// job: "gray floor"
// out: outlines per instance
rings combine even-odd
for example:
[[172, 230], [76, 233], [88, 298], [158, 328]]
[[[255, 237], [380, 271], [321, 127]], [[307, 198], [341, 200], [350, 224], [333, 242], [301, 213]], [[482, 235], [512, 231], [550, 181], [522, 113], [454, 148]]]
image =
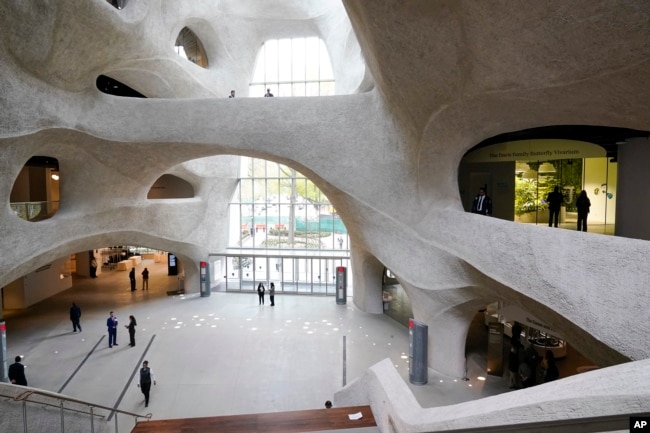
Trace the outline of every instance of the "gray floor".
[[[365, 314], [356, 309], [349, 300], [347, 305], [336, 305], [334, 297], [290, 295], [276, 295], [276, 307], [258, 306], [257, 294], [213, 292], [210, 297], [202, 298], [197, 295], [168, 296], [166, 292], [178, 288], [178, 278], [167, 276], [167, 265], [144, 261], [136, 268], [137, 276], [146, 265], [151, 272], [149, 291], [138, 290], [131, 293], [126, 271], [108, 271], [93, 279], [76, 277], [72, 288], [23, 311], [6, 311], [8, 357], [23, 355], [30, 386], [62, 393], [95, 403], [141, 413], [151, 412], [156, 419], [271, 412], [321, 408], [346, 381], [351, 382], [373, 364], [388, 357], [408, 384], [408, 333], [406, 328], [386, 316]], [[476, 378], [485, 375], [484, 349], [479, 336], [477, 345], [468, 345], [468, 381], [453, 380], [430, 371], [429, 384], [422, 386], [409, 385], [423, 407], [451, 404], [509, 391], [500, 377]], [[150, 406], [146, 408], [133, 376], [143, 359], [148, 360], [156, 375], [157, 385], [153, 388]], [[111, 309], [120, 321], [117, 347], [108, 348], [105, 322]], [[73, 301], [81, 306], [83, 332], [73, 334], [67, 311]], [[129, 347], [127, 330], [123, 327], [132, 313], [137, 320], [136, 348]], [[134, 422], [127, 418], [120, 420], [120, 431], [129, 431]], [[343, 341], [345, 336], [347, 364], [343, 378]]]

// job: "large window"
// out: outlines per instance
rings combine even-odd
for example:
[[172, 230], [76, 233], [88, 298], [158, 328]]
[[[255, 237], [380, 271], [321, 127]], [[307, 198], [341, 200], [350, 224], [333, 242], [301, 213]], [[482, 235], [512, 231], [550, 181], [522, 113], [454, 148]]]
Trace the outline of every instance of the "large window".
[[[230, 205], [230, 224], [229, 253], [225, 259], [224, 270], [227, 291], [254, 291], [259, 281], [267, 285], [274, 281], [277, 292], [336, 295], [336, 267], [343, 266], [349, 269], [349, 239], [346, 228], [336, 211], [327, 198], [310, 180], [295, 170], [280, 164], [264, 160], [242, 157], [239, 184]], [[351, 273], [348, 272], [348, 296], [352, 289]]]
[[333, 73], [327, 50], [322, 40], [316, 37], [307, 38], [275, 39], [266, 41], [262, 46], [258, 54], [254, 74], [249, 90], [249, 95], [253, 97], [260, 97], [264, 96], [268, 88], [274, 96], [320, 96], [333, 95], [335, 90]]
[[346, 228], [336, 211], [327, 198], [312, 182], [300, 173], [283, 165], [264, 160], [242, 157], [240, 179], [239, 184], [230, 206], [231, 222], [230, 247], [279, 249], [326, 250], [347, 250], [349, 245]]
[[576, 229], [577, 213], [576, 200], [581, 191], [585, 190], [591, 202], [589, 217], [590, 232], [614, 235], [617, 176], [617, 164], [606, 158], [587, 158], [585, 159], [569, 159], [545, 161], [517, 161], [515, 167], [515, 221], [546, 225], [549, 221], [549, 204], [547, 200], [549, 193], [557, 186], [563, 197], [563, 201], [559, 215], [559, 223], [562, 228]]

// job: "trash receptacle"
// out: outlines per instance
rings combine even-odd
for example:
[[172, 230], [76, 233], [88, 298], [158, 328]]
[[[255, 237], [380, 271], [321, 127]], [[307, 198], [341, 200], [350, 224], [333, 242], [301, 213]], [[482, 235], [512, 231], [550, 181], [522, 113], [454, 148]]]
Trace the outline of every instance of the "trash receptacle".
[[409, 321], [409, 382], [416, 385], [425, 385], [428, 381], [428, 368], [427, 364], [428, 358], [428, 326], [411, 318]]

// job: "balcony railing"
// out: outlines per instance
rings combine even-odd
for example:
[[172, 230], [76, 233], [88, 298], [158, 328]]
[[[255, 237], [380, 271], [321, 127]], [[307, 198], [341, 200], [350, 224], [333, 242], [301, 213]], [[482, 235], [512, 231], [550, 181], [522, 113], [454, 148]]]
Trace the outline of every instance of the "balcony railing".
[[[6, 399], [4, 405], [19, 401], [22, 405], [22, 421], [24, 432], [27, 433], [29, 425], [40, 427], [45, 423], [51, 427], [51, 431], [58, 431], [65, 433], [67, 419], [69, 431], [79, 431], [79, 425], [85, 423], [84, 419], [87, 415], [87, 423], [88, 427], [84, 427], [84, 431], [95, 432], [95, 421], [109, 422], [112, 414], [115, 414], [115, 433], [119, 433], [118, 428], [118, 414], [134, 417], [134, 425], [140, 420], [148, 420], [152, 417], [151, 413], [145, 415], [108, 407], [76, 399], [63, 395], [40, 390], [32, 389], [27, 390], [23, 387], [7, 384], [0, 384], [0, 398]], [[59, 413], [60, 427], [55, 427], [54, 420], [55, 413], [48, 413], [42, 410], [32, 411], [34, 417], [39, 419], [30, 423], [27, 409], [28, 405], [41, 409], [56, 408]], [[2, 416], [9, 417], [11, 411], [5, 405]], [[97, 426], [99, 431], [106, 431], [105, 424]], [[70, 416], [76, 417], [73, 423]]]
[[37, 221], [50, 218], [59, 210], [59, 201], [37, 201], [33, 202], [17, 202], [9, 203], [12, 209], [18, 217], [28, 221]]

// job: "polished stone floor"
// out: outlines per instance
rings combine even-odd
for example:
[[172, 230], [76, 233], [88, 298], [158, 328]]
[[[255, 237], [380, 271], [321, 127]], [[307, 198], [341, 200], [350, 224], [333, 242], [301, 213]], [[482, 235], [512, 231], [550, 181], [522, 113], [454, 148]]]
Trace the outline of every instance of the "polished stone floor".
[[[154, 419], [176, 418], [288, 411], [319, 408], [345, 383], [350, 383], [372, 365], [388, 357], [408, 384], [408, 330], [387, 316], [367, 314], [358, 310], [349, 299], [347, 305], [336, 305], [334, 297], [276, 294], [276, 306], [258, 305], [257, 294], [215, 292], [203, 298], [195, 294], [170, 296], [166, 293], [179, 287], [177, 276], [167, 276], [167, 264], [145, 260], [135, 269], [138, 276], [145, 265], [150, 271], [150, 290], [143, 291], [138, 277], [138, 291], [130, 292], [127, 271], [105, 271], [95, 279], [74, 276], [72, 288], [24, 310], [3, 311], [7, 327], [8, 358], [23, 354], [29, 385], [103, 405], [140, 413], [152, 412]], [[487, 334], [480, 321], [474, 321], [468, 340], [467, 381], [448, 378], [430, 370], [428, 385], [409, 385], [422, 407], [430, 407], [457, 403], [509, 391], [503, 378], [485, 375]], [[157, 385], [153, 387], [149, 407], [145, 408], [135, 375], [144, 358], [155, 372]], [[106, 322], [110, 311], [114, 311], [119, 321], [118, 346], [108, 347]], [[82, 308], [82, 332], [73, 333], [68, 311], [73, 301]], [[130, 314], [137, 319], [136, 347], [130, 347], [126, 326]], [[120, 431], [130, 431], [134, 421], [122, 418]]]

